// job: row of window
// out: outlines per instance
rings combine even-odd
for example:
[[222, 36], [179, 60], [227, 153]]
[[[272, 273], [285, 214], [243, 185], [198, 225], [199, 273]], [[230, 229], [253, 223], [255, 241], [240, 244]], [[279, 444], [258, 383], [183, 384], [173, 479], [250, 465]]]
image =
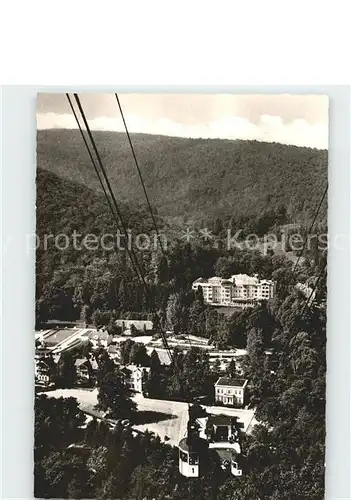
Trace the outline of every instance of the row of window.
[[[216, 400], [219, 402], [222, 402], [228, 404], [232, 404], [234, 396], [217, 396]], [[242, 395], [240, 396], [235, 397], [235, 400], [239, 402], [240, 403], [244, 402], [243, 401]]]
[[179, 450], [179, 456], [181, 460], [181, 461], [189, 463], [191, 465], [197, 465], [199, 462], [199, 458], [197, 454], [191, 453], [189, 455], [181, 450]]
[[234, 390], [228, 389], [217, 389], [217, 392], [220, 394], [226, 394], [230, 395], [233, 394], [238, 395], [242, 395], [242, 389], [232, 389]]

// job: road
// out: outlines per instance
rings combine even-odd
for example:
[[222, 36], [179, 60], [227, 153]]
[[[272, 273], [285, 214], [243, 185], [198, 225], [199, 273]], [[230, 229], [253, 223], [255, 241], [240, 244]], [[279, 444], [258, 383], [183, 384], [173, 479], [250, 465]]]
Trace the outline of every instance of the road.
[[188, 404], [184, 402], [172, 401], [145, 398], [141, 395], [137, 395], [133, 398], [138, 406], [138, 411], [144, 412], [151, 417], [149, 422], [134, 426], [138, 430], [144, 431], [147, 429], [159, 435], [163, 440], [165, 436], [168, 436], [170, 445], [178, 445], [179, 441], [185, 436], [188, 417]]
[[[145, 422], [132, 426], [141, 431], [149, 430], [160, 436], [162, 440], [168, 435], [170, 445], [178, 445], [179, 441], [185, 436], [188, 416], [188, 405], [184, 402], [153, 399], [145, 398], [142, 395], [138, 394], [132, 398], [137, 404], [138, 411], [140, 416]], [[76, 398], [82, 410], [92, 410], [97, 403], [97, 389], [90, 390], [82, 389], [58, 389], [46, 392], [49, 397], [72, 397]], [[242, 410], [223, 407], [209, 406], [205, 409], [210, 413], [215, 414], [224, 414], [232, 416], [237, 416], [242, 423], [244, 432], [250, 431], [250, 429], [256, 423], [253, 410]]]

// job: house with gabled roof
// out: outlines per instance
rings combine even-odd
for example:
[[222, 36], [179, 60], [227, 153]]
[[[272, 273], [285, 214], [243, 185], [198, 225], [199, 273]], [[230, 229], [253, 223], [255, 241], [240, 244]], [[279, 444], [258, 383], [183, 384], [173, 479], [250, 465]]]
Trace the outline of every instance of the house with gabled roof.
[[92, 385], [93, 381], [93, 368], [91, 363], [89, 359], [85, 358], [78, 358], [75, 362], [76, 374], [76, 378], [77, 384], [82, 385]]
[[121, 367], [120, 370], [123, 374], [126, 385], [128, 385], [132, 391], [134, 391], [138, 393], [142, 393], [147, 379], [148, 374], [150, 371], [150, 367], [144, 367], [133, 365], [126, 365], [128, 366]]
[[56, 366], [54, 361], [51, 356], [48, 356], [37, 359], [35, 363], [35, 383], [40, 386], [51, 387], [55, 385], [56, 377]]

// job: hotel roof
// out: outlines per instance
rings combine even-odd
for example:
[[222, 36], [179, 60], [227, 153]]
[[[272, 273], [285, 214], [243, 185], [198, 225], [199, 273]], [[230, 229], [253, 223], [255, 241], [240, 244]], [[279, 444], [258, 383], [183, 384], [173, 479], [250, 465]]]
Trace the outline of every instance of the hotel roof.
[[257, 274], [250, 276], [246, 274], [237, 274], [232, 276], [229, 278], [224, 278], [216, 276], [207, 279], [201, 278], [196, 279], [192, 284], [205, 283], [203, 284], [209, 283], [226, 285], [230, 284], [234, 284], [237, 286], [245, 286], [252, 285], [265, 284], [270, 285], [274, 281], [265, 279], [261, 280], [259, 279]]
[[233, 378], [227, 377], [220, 377], [215, 384], [217, 386], [226, 386], [237, 387], [241, 388], [245, 387], [247, 383], [246, 379]]

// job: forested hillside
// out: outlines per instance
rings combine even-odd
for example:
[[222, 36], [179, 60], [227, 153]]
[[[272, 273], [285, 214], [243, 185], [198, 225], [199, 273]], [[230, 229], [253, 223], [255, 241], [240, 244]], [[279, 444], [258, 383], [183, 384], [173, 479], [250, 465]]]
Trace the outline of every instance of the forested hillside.
[[[78, 320], [105, 327], [112, 334], [116, 318], [126, 317], [155, 319], [152, 311], [157, 311], [161, 325], [179, 335], [202, 335], [218, 348], [238, 347], [248, 349], [243, 364], [244, 376], [249, 380], [248, 391], [249, 404], [257, 409], [256, 416], [260, 423], [250, 435], [243, 436], [243, 476], [236, 478], [221, 469], [218, 459], [209, 454], [204, 476], [198, 480], [186, 479], [178, 473], [178, 451], [150, 433], [134, 436], [119, 423], [113, 432], [94, 420], [82, 431], [83, 419], [75, 400], [37, 397], [35, 404], [35, 496], [39, 498], [134, 498], [138, 500], [180, 500], [200, 498], [204, 500], [322, 500], [324, 493], [326, 330], [326, 276], [323, 272], [327, 254], [314, 246], [306, 251], [296, 271], [285, 255], [263, 254], [256, 250], [229, 248], [201, 240], [187, 243], [179, 237], [181, 226], [173, 233], [164, 257], [157, 247], [147, 251], [136, 250], [152, 299], [152, 304], [132, 269], [125, 249], [86, 248], [73, 245], [73, 234], [102, 236], [116, 233], [116, 227], [78, 134], [74, 131], [45, 131], [38, 134], [37, 228], [40, 244], [37, 250], [36, 313], [37, 325], [49, 319]], [[294, 220], [302, 222], [305, 229], [325, 187], [327, 175], [327, 152], [280, 145], [243, 141], [197, 140], [135, 135], [133, 139], [151, 199], [157, 208], [157, 226], [168, 234], [185, 219], [199, 223], [211, 219], [217, 236], [225, 232], [223, 221], [242, 222], [246, 233], [255, 230], [262, 233], [269, 228]], [[100, 133], [96, 136], [128, 227], [135, 233], [154, 233], [124, 134]], [[191, 290], [191, 282], [199, 276], [228, 275], [238, 273], [258, 274], [264, 278], [272, 278], [277, 284], [276, 297], [251, 309], [236, 311], [228, 318], [204, 303], [202, 293]], [[176, 354], [166, 374], [151, 367], [148, 390], [152, 396], [190, 400], [206, 392], [213, 386], [207, 354], [193, 351], [183, 358]], [[106, 399], [107, 389], [114, 384], [118, 398], [128, 395], [117, 383], [120, 375], [108, 354], [98, 368], [99, 405], [117, 411], [125, 406]], [[317, 276], [322, 276], [315, 298], [306, 308], [306, 297], [294, 287], [297, 281], [318, 283]], [[66, 237], [70, 240], [67, 248], [58, 248], [63, 244]], [[267, 346], [272, 351], [268, 362], [266, 354]]]
[[[138, 311], [142, 304], [139, 300], [138, 290], [142, 288], [132, 270], [125, 250], [116, 253], [114, 249], [117, 245], [116, 235], [117, 231], [116, 224], [111, 215], [107, 202], [103, 195], [81, 185], [66, 181], [51, 173], [39, 169], [37, 173], [37, 199], [36, 203], [38, 247], [36, 254], [36, 289], [37, 309], [40, 309], [42, 317], [71, 320], [79, 318], [83, 305], [92, 305], [94, 309], [118, 309], [118, 299], [122, 294], [122, 288], [128, 287], [123, 296], [133, 297], [133, 301], [126, 300], [122, 308]], [[142, 207], [131, 207], [124, 203], [120, 205], [127, 227], [132, 229], [135, 234], [145, 232], [151, 235], [152, 227], [150, 217]], [[142, 269], [154, 280], [153, 252], [147, 252], [143, 257]], [[96, 236], [97, 245], [84, 246], [84, 237], [89, 236]], [[106, 249], [102, 244], [104, 234], [110, 237], [106, 241]], [[162, 220], [157, 218], [158, 228], [163, 229]], [[120, 248], [125, 248], [126, 244], [122, 239]], [[73, 237], [76, 231], [76, 244]]]
[[[167, 234], [167, 263], [162, 257], [159, 246], [153, 241], [153, 225], [145, 206], [138, 206], [124, 202], [121, 207], [126, 224], [133, 234], [148, 233], [151, 237], [151, 247], [145, 251], [135, 249], [134, 238], [132, 243], [146, 278], [152, 290], [154, 299], [153, 308], [146, 300], [144, 290], [131, 265], [125, 248], [127, 243], [122, 240], [119, 251], [114, 252], [117, 242], [113, 236], [118, 232], [104, 196], [86, 187], [63, 179], [39, 168], [37, 176], [37, 233], [39, 241], [36, 258], [36, 300], [38, 321], [49, 319], [59, 319], [69, 321], [80, 319], [89, 321], [104, 314], [107, 322], [121, 314], [132, 313], [148, 314], [156, 307], [167, 324], [180, 332], [187, 331], [189, 308], [194, 300], [189, 291], [192, 283], [196, 278], [240, 273], [257, 273], [266, 278], [277, 277], [280, 284], [286, 282], [278, 277], [281, 269], [290, 269], [290, 263], [282, 256], [262, 255], [259, 251], [217, 248], [210, 242], [192, 241], [190, 245], [172, 233], [170, 226], [165, 226], [163, 218], [157, 216], [157, 226]], [[317, 252], [308, 257], [306, 264], [295, 278], [304, 280], [309, 276], [315, 276], [323, 262], [324, 257]], [[83, 246], [83, 239], [88, 235], [96, 237], [97, 245]], [[201, 332], [203, 327], [194, 320], [190, 322], [192, 328]], [[108, 249], [102, 246], [103, 237], [107, 235]], [[73, 237], [74, 232], [78, 233], [75, 246]]]
[[[310, 217], [324, 189], [327, 178], [327, 151], [270, 143], [237, 140], [191, 139], [139, 134], [132, 134], [133, 143], [151, 200], [160, 215], [172, 218], [173, 222], [186, 220], [196, 223], [218, 217], [239, 219], [244, 216], [253, 219], [266, 214], [284, 210], [287, 221], [304, 221]], [[97, 190], [99, 185], [79, 132], [74, 130], [47, 130], [38, 132], [38, 142], [37, 155], [38, 167], [57, 174], [61, 177]], [[97, 144], [118, 199], [137, 204], [144, 200], [137, 173], [125, 134], [110, 132], [94, 132]]]

